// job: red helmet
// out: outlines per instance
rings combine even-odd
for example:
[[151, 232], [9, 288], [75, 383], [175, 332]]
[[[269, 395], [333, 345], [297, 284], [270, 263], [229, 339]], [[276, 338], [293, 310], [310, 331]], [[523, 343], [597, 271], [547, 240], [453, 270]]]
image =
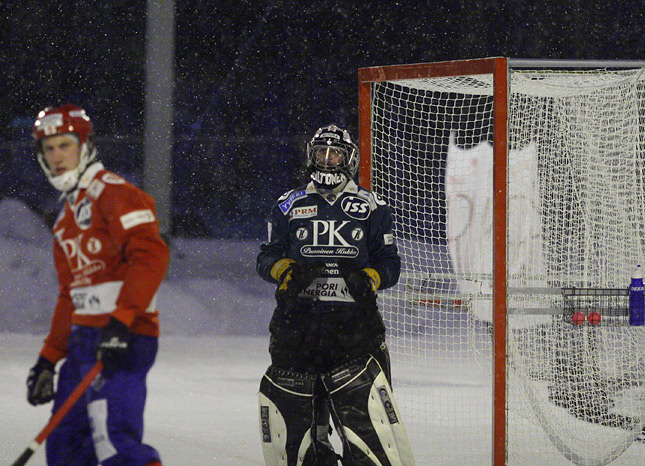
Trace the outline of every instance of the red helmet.
[[[32, 134], [36, 142], [37, 158], [50, 183], [57, 189], [66, 192], [76, 188], [79, 178], [91, 162], [95, 159], [96, 155], [93, 138], [93, 124], [84, 109], [72, 104], [66, 104], [59, 107], [48, 107], [40, 112], [34, 124]], [[77, 136], [81, 151], [78, 167], [58, 176], [54, 176], [44, 159], [42, 151], [42, 139], [52, 136], [56, 136], [70, 133]]]
[[40, 112], [34, 124], [33, 133], [33, 137], [38, 141], [43, 138], [51, 136], [69, 133], [74, 133], [78, 136], [80, 144], [84, 144], [93, 139], [93, 126], [91, 121], [84, 109], [72, 104], [66, 104], [56, 108], [49, 107]]

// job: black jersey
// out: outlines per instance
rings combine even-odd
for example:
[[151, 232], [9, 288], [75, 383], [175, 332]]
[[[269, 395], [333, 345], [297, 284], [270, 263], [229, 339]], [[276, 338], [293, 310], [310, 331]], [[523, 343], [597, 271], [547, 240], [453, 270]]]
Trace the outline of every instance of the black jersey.
[[324, 197], [317, 191], [312, 183], [286, 193], [279, 198], [272, 211], [268, 226], [268, 240], [261, 245], [261, 251], [257, 260], [257, 272], [266, 280], [275, 283], [269, 272], [278, 260], [287, 257], [301, 263], [320, 261], [326, 265], [323, 276], [315, 281], [301, 294], [301, 298], [328, 303], [354, 303], [353, 297], [348, 292], [343, 279], [339, 274], [338, 265], [339, 260], [350, 260], [360, 269], [368, 267], [375, 269], [381, 278], [381, 289], [393, 286], [398, 281], [400, 270], [400, 260], [393, 234], [391, 213], [385, 201], [378, 195], [359, 187], [351, 180], [342, 192]]
[[273, 208], [268, 223], [268, 239], [260, 247], [261, 251], [257, 258], [257, 272], [265, 280], [276, 283], [269, 273], [278, 260], [287, 257], [301, 263], [318, 261], [325, 264], [323, 274], [299, 295], [298, 306], [300, 312], [306, 316], [297, 325], [304, 336], [300, 341], [296, 336], [292, 327], [284, 335], [277, 327], [275, 313], [272, 326], [273, 343], [280, 344], [283, 338], [298, 344], [300, 350], [308, 346], [350, 352], [359, 340], [384, 334], [384, 327], [377, 325], [353, 299], [340, 272], [339, 261], [350, 261], [358, 268], [374, 268], [381, 278], [380, 290], [397, 284], [400, 272], [400, 261], [392, 228], [392, 217], [386, 202], [378, 195], [360, 187], [351, 180], [341, 192], [323, 195], [317, 191], [313, 183], [289, 191], [281, 196]]

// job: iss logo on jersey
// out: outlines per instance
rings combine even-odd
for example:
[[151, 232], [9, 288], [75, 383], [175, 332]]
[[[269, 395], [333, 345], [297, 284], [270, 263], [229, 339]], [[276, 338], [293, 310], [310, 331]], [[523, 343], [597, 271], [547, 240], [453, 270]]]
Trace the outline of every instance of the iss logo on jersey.
[[359, 220], [364, 220], [368, 218], [371, 212], [369, 203], [365, 200], [355, 196], [349, 196], [344, 198], [341, 204], [341, 208], [346, 214], [352, 218]]

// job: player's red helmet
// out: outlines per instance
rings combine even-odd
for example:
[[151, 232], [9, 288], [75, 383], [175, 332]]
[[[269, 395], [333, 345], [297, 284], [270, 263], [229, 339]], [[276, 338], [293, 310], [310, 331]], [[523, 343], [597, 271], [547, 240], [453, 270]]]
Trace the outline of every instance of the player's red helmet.
[[66, 104], [55, 108], [49, 107], [40, 112], [34, 124], [33, 133], [34, 138], [39, 142], [41, 138], [69, 133], [75, 133], [78, 137], [81, 145], [89, 141], [93, 136], [93, 126], [91, 121], [84, 109], [72, 104]]
[[[70, 191], [76, 187], [79, 177], [96, 157], [96, 151], [94, 145], [93, 124], [83, 108], [71, 104], [65, 104], [58, 107], [47, 107], [39, 113], [34, 125], [32, 134], [36, 142], [37, 158], [50, 183], [57, 189], [61, 191]], [[74, 134], [78, 139], [81, 150], [79, 164], [75, 169], [58, 176], [54, 176], [44, 159], [41, 142], [44, 138], [65, 134]]]

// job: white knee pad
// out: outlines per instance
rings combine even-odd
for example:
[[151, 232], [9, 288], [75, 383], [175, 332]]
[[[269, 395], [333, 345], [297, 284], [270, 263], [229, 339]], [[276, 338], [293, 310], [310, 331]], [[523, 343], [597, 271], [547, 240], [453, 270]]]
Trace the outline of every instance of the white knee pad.
[[301, 466], [306, 455], [311, 455], [311, 437], [313, 392], [315, 377], [306, 374], [269, 367], [261, 381], [259, 395], [259, 414], [263, 453], [266, 466]]
[[351, 453], [355, 464], [362, 465], [397, 466], [415, 466], [409, 441], [401, 421], [401, 417], [395, 403], [390, 385], [385, 374], [376, 360], [371, 355], [344, 365], [322, 377], [323, 383], [330, 396], [332, 413], [339, 432], [346, 440], [345, 448], [349, 448], [350, 452], [344, 451], [344, 457]]

